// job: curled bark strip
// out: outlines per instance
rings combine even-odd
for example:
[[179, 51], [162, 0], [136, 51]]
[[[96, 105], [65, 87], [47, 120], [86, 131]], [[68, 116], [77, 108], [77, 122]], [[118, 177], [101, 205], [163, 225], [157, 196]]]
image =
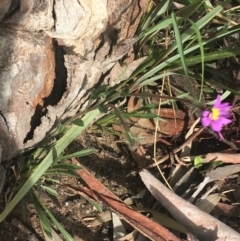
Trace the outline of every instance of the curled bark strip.
[[[84, 168], [76, 171], [79, 176], [88, 184], [94, 194], [98, 196], [100, 200], [101, 200], [109, 206], [111, 210], [115, 212], [127, 222], [148, 238], [154, 241], [180, 241], [178, 238], [166, 229], [143, 215], [131, 209], [123, 202], [116, 196], [111, 192]], [[74, 158], [72, 158], [72, 164], [79, 164], [79, 162]]]

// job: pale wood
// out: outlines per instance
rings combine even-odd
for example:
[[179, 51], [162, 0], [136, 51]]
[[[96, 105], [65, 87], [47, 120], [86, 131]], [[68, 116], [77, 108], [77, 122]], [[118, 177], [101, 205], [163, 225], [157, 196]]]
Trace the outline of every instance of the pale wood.
[[[95, 0], [55, 0], [53, 6], [53, 0], [35, 0], [31, 11], [25, 11], [13, 13], [8, 11], [0, 24], [0, 134], [0, 147], [2, 147], [2, 159], [6, 160], [15, 156], [19, 153], [34, 146], [42, 140], [60, 120], [64, 120], [75, 115], [77, 111], [84, 109], [87, 104], [91, 91], [99, 82], [102, 75], [108, 73], [110, 77], [105, 79], [103, 83], [114, 85], [114, 81], [111, 77], [111, 70], [118, 61], [129, 52], [135, 40], [134, 35], [140, 19], [147, 6], [147, 0], [125, 0], [117, 1]], [[118, 65], [118, 72], [121, 73], [121, 66]], [[126, 67], [124, 65], [122, 73]], [[11, 1], [16, 3], [19, 1]]]

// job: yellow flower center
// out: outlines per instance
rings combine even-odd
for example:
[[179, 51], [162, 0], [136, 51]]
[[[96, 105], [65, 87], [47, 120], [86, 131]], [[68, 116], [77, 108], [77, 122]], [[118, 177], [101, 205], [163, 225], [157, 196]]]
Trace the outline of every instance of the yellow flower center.
[[217, 120], [218, 119], [220, 114], [219, 109], [216, 108], [212, 108], [212, 111], [211, 116], [212, 120]]

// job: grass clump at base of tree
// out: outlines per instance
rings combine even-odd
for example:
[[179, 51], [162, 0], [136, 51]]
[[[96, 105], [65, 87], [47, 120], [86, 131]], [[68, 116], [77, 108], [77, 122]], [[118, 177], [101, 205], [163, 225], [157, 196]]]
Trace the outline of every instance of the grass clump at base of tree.
[[[132, 74], [129, 78], [124, 80], [112, 87], [103, 85], [93, 91], [89, 105], [84, 112], [64, 123], [59, 122], [54, 132], [49, 135], [30, 155], [21, 162], [13, 197], [0, 215], [0, 222], [2, 222], [17, 204], [28, 194], [37, 211], [43, 230], [51, 238], [51, 222], [55, 224], [66, 240], [74, 240], [71, 236], [56, 219], [46, 206], [37, 196], [35, 190], [41, 188], [53, 196], [58, 196], [57, 192], [47, 184], [57, 182], [51, 175], [68, 175], [79, 178], [75, 171], [82, 168], [74, 164], [62, 162], [62, 160], [91, 154], [95, 150], [89, 149], [66, 155], [63, 154], [66, 149], [83, 131], [94, 123], [92, 129], [115, 135], [122, 135], [111, 127], [116, 124], [122, 127], [127, 142], [131, 150], [135, 150], [141, 145], [138, 137], [131, 133], [129, 121], [135, 118], [151, 119], [157, 127], [159, 122], [167, 121], [159, 115], [162, 107], [167, 106], [172, 108], [174, 112], [178, 111], [179, 103], [187, 103], [191, 105], [190, 113], [198, 115], [211, 104], [220, 89], [222, 100], [231, 95], [238, 95], [238, 91], [234, 87], [231, 77], [218, 69], [216, 65], [222, 65], [230, 59], [240, 54], [239, 37], [240, 25], [234, 22], [234, 18], [237, 14], [238, 9], [234, 7], [226, 9], [230, 1], [223, 1], [217, 6], [213, 6], [210, 1], [199, 0], [195, 1], [179, 1], [182, 7], [178, 9], [174, 1], [150, 1], [147, 12], [142, 19], [137, 32], [137, 41], [134, 47], [135, 59], [146, 58]], [[139, 107], [129, 112], [125, 103], [132, 95], [139, 100]], [[153, 159], [156, 160], [156, 146], [155, 146]], [[175, 76], [180, 76], [181, 81], [175, 80]], [[95, 122], [94, 121], [101, 113], [102, 117]], [[98, 205], [94, 204], [100, 209]]]

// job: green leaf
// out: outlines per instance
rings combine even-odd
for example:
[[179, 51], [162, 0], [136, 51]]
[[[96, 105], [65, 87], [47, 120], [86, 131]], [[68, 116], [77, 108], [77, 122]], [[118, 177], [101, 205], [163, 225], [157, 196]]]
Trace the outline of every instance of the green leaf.
[[196, 156], [194, 159], [194, 165], [197, 169], [198, 168], [202, 167], [203, 163], [203, 161], [201, 157], [200, 156]]
[[108, 90], [109, 90], [109, 86], [107, 85], [103, 85], [97, 88], [92, 90], [91, 97], [91, 99], [98, 99], [105, 96]]
[[61, 169], [72, 170], [78, 170], [83, 168], [81, 166], [69, 163], [65, 164], [59, 163], [57, 163], [53, 165], [47, 170], [57, 169]]
[[189, 4], [176, 12], [176, 16], [182, 17], [186, 19], [187, 19], [199, 9], [199, 7], [206, 1], [204, 0], [197, 0], [199, 1], [195, 1], [190, 4]]
[[[223, 59], [238, 55], [240, 54], [240, 48], [225, 48], [227, 49], [213, 51], [208, 53], [205, 53], [204, 56], [204, 61], [207, 62], [213, 61], [216, 60]], [[191, 66], [198, 64], [202, 62], [202, 58], [201, 55], [199, 55], [195, 56], [187, 57], [185, 60], [186, 64], [188, 67]], [[176, 60], [169, 66], [173, 67], [176, 66], [180, 66], [181, 62], [180, 60]]]
[[65, 125], [63, 125], [59, 122], [57, 125], [57, 132], [56, 130], [57, 134], [59, 134], [64, 133], [67, 129]]
[[132, 117], [141, 118], [153, 119], [155, 118], [160, 119], [158, 115], [154, 113], [145, 113], [137, 112], [133, 111], [135, 112], [125, 113], [121, 113], [122, 118], [128, 118], [128, 119]]
[[51, 195], [57, 197], [55, 196], [59, 196], [58, 195], [57, 191], [47, 186], [41, 185], [42, 188]]
[[165, 0], [167, 1], [162, 1], [157, 4], [155, 8], [153, 8], [153, 10], [149, 15], [147, 19], [142, 27], [142, 31], [143, 31], [149, 28], [150, 24], [157, 20], [160, 17], [169, 9], [173, 1], [171, 0]]
[[122, 91], [120, 93], [120, 97], [125, 97], [129, 95], [130, 94], [130, 90], [126, 88], [122, 89]]
[[214, 91], [212, 88], [208, 87], [203, 87], [203, 92], [208, 93], [213, 93]]
[[82, 119], [78, 118], [72, 121], [72, 122], [74, 125], [81, 126], [81, 127], [84, 126], [84, 121], [83, 123]]
[[103, 113], [107, 113], [108, 111], [108, 107], [105, 105], [99, 105], [98, 107], [99, 111]]
[[79, 178], [79, 174], [78, 176], [75, 171], [70, 170], [56, 169], [53, 169], [46, 171], [46, 175], [57, 175], [55, 174], [60, 175], [64, 175], [76, 178]]
[[102, 208], [100, 204], [89, 198], [86, 198], [86, 199], [90, 204], [91, 202], [91, 205], [95, 207], [97, 210], [97, 211], [102, 212]]
[[[221, 100], [223, 100], [228, 97], [231, 93], [231, 92], [227, 90], [227, 91], [224, 92], [221, 96]], [[214, 105], [215, 101], [214, 99], [213, 101], [211, 101], [205, 104], [210, 105]]]
[[100, 126], [107, 125], [113, 123], [116, 119], [116, 115], [112, 113], [111, 113], [107, 115], [106, 115], [102, 118], [98, 120], [95, 124], [97, 124], [99, 127], [100, 129]]
[[61, 183], [59, 180], [53, 179], [45, 176], [44, 179], [44, 181], [46, 181], [59, 184]]
[[[51, 225], [47, 217], [40, 206], [39, 205], [37, 201], [36, 201], [34, 197], [31, 197], [31, 201], [34, 205], [35, 208], [37, 212], [37, 214], [39, 217], [40, 222], [43, 230], [50, 239], [52, 239], [51, 229]], [[35, 196], [34, 193], [33, 196]]]
[[74, 153], [68, 154], [70, 155], [61, 156], [60, 159], [71, 159], [73, 157], [80, 157], [92, 154], [97, 150], [93, 149], [85, 149], [87, 150], [82, 150]]
[[114, 88], [110, 90], [106, 93], [106, 99], [108, 99], [112, 97], [113, 96], [119, 92]]
[[[137, 69], [133, 74], [131, 77], [133, 78], [134, 77], [145, 70], [150, 66], [156, 65], [155, 66], [157, 67], [152, 68], [144, 74], [136, 81], [135, 80], [134, 85], [139, 87], [139, 85], [144, 83], [144, 81], [158, 72], [163, 70], [165, 68], [169, 68], [169, 65], [180, 58], [180, 54], [177, 54], [171, 57], [168, 56], [178, 47], [177, 43], [173, 43], [167, 50], [163, 52], [162, 49], [158, 50], [155, 51], [152, 56], [149, 56]], [[222, 11], [223, 7], [230, 1], [228, 0], [223, 2], [196, 22], [195, 25], [199, 30], [203, 28], [208, 23], [218, 14]], [[183, 44], [184, 43], [190, 39], [194, 36], [195, 36], [195, 31], [194, 27], [190, 27], [189, 29], [184, 32], [181, 36], [181, 40]], [[223, 31], [222, 34], [217, 33], [219, 34], [214, 38], [208, 39], [204, 41], [203, 42], [203, 46], [211, 42], [213, 42], [227, 34], [229, 34], [229, 32]], [[199, 45], [196, 45], [192, 47], [187, 48], [189, 49], [184, 50], [184, 54], [186, 57], [186, 54], [191, 53], [198, 48], [199, 48]], [[172, 24], [173, 20], [169, 19], [168, 25]], [[237, 31], [235, 27], [233, 31]], [[177, 18], [178, 22], [179, 18]], [[167, 61], [163, 60], [167, 59]], [[156, 64], [159, 63], [158, 65]]]
[[48, 216], [56, 226], [61, 233], [67, 241], [74, 241], [74, 240], [71, 236], [63, 227], [52, 214], [48, 208], [40, 201], [36, 195], [35, 193], [34, 196], [38, 201], [41, 206], [45, 211]]
[[188, 71], [185, 59], [185, 55], [184, 54], [182, 40], [179, 30], [177, 21], [175, 16], [172, 12], [173, 25], [174, 31], [175, 32], [176, 42], [178, 47], [178, 51], [180, 56], [181, 63], [186, 77], [187, 82], [188, 90], [190, 90], [192, 89], [191, 82], [189, 79]]

